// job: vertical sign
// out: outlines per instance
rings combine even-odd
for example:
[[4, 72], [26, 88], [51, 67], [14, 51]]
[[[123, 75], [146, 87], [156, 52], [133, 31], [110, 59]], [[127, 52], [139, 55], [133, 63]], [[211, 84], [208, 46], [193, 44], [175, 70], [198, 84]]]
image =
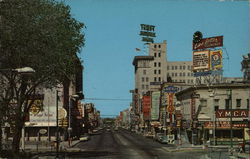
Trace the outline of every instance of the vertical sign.
[[160, 97], [160, 91], [156, 91], [158, 92], [152, 92], [152, 98], [151, 102], [152, 100], [151, 115], [151, 120], [158, 120], [159, 118], [159, 111]]
[[195, 98], [191, 98], [191, 119], [193, 120], [195, 116], [195, 110], [196, 112], [195, 107]]
[[168, 93], [168, 103], [167, 110], [169, 114], [170, 122], [171, 124], [172, 122], [172, 115], [175, 109], [173, 103], [174, 105], [173, 99], [174, 101], [174, 93]]
[[143, 96], [143, 104], [142, 102], [143, 106], [143, 116], [144, 120], [149, 120], [150, 115], [150, 111], [151, 97], [149, 96]]

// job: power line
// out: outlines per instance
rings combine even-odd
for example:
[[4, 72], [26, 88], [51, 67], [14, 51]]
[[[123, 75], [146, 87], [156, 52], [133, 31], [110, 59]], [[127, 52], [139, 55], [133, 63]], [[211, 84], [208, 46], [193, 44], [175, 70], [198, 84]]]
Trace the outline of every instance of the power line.
[[131, 99], [126, 99], [112, 98], [86, 98], [83, 100], [104, 100], [108, 101], [106, 100], [111, 101], [131, 101]]

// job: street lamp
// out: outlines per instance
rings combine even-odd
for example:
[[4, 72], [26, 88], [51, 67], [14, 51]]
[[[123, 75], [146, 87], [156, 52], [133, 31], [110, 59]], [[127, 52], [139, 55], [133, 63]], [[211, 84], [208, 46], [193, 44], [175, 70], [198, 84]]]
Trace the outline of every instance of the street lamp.
[[69, 99], [69, 106], [68, 109], [69, 115], [68, 119], [69, 117], [68, 122], [69, 120], [68, 124], [69, 122], [68, 133], [68, 143], [70, 147], [71, 144], [71, 130], [72, 132], [71, 123], [71, 111], [72, 103], [71, 98], [73, 100], [77, 100], [75, 99], [79, 98], [79, 95], [75, 94], [76, 95], [71, 95]]
[[232, 122], [232, 89], [228, 89], [230, 90], [227, 90], [229, 101], [230, 105], [229, 103], [230, 109], [230, 154], [233, 155], [233, 137]]

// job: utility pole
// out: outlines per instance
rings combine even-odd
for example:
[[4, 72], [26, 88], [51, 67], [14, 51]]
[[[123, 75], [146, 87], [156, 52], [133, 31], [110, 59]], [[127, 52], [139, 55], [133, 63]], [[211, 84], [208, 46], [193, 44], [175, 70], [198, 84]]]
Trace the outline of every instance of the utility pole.
[[230, 154], [233, 155], [233, 150], [232, 152], [233, 148], [233, 136], [232, 121], [232, 111], [233, 113], [232, 108], [232, 89], [229, 89], [229, 95], [230, 109], [230, 147], [231, 149]]

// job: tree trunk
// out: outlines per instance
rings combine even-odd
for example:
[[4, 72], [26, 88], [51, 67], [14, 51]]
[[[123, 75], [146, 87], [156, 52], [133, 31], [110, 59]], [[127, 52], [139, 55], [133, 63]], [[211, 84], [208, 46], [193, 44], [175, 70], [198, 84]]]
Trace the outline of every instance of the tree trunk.
[[22, 131], [23, 121], [19, 120], [20, 121], [16, 120], [15, 122], [16, 122], [14, 127], [14, 131], [12, 145], [12, 151], [16, 154], [20, 153], [19, 152], [20, 146], [19, 148], [20, 144], [21, 135]]
[[[0, 117], [0, 154], [2, 151], [2, 145], [3, 141], [2, 143], [3, 138], [2, 133], [3, 133], [2, 130], [3, 123], [2, 122], [3, 119]], [[0, 157], [1, 157], [1, 156], [0, 155]]]

